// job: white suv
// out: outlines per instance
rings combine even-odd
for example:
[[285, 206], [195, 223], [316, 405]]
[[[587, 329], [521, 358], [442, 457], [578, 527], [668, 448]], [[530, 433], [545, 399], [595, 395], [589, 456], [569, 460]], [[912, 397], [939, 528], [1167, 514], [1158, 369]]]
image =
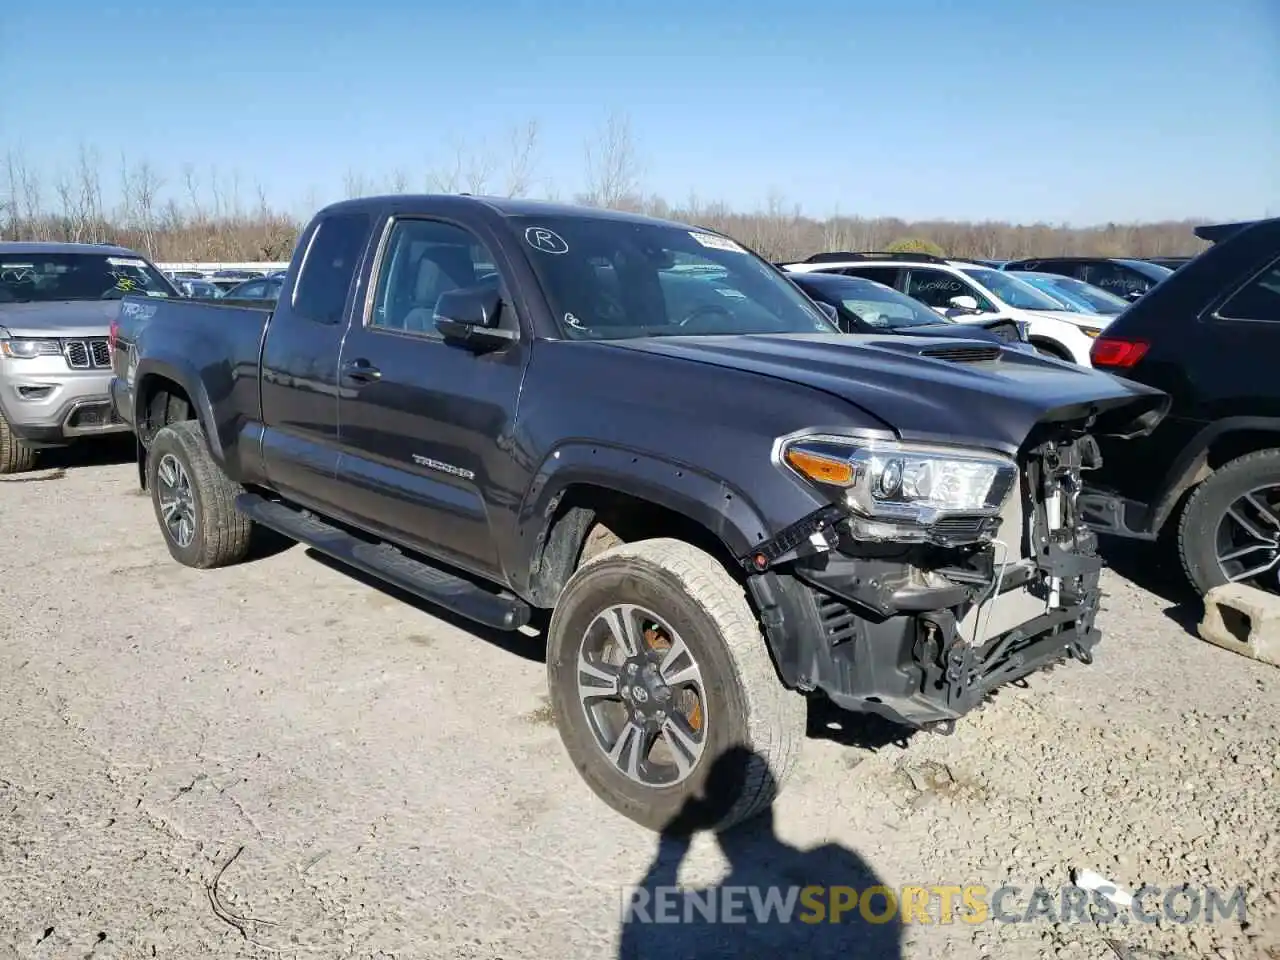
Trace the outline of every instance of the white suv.
[[1000, 317], [1025, 322], [1028, 340], [1042, 353], [1089, 367], [1091, 343], [1112, 320], [1110, 316], [1072, 312], [1045, 293], [1011, 275], [978, 263], [940, 258], [925, 254], [885, 253], [819, 253], [802, 262], [779, 265], [791, 272], [830, 272], [863, 277], [893, 287], [957, 322], [986, 322]]

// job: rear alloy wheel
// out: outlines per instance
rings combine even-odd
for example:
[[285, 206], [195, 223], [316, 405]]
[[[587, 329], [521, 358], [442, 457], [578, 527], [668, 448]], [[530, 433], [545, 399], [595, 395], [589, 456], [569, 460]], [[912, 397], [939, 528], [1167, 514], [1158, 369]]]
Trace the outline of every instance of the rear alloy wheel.
[[30, 471], [34, 466], [36, 452], [14, 436], [8, 423], [0, 413], [0, 475]]
[[1239, 457], [1219, 469], [1199, 485], [1188, 501], [1179, 525], [1179, 550], [1188, 579], [1202, 595], [1214, 587], [1231, 582], [1242, 583], [1274, 593], [1280, 593], [1280, 450], [1265, 450]]
[[766, 809], [792, 771], [804, 737], [807, 706], [804, 696], [786, 689], [777, 677], [764, 638], [742, 588], [713, 556], [680, 540], [658, 539], [614, 546], [586, 561], [569, 581], [554, 611], [548, 633], [548, 675], [554, 717], [570, 758], [593, 791], [617, 812], [650, 829], [682, 832], [729, 827]]
[[147, 480], [156, 516], [171, 555], [183, 565], [198, 568], [210, 568], [236, 563], [248, 554], [253, 526], [247, 517], [235, 510], [234, 501], [241, 488], [226, 476], [210, 454], [203, 434], [196, 420], [170, 423], [157, 432], [148, 449]]

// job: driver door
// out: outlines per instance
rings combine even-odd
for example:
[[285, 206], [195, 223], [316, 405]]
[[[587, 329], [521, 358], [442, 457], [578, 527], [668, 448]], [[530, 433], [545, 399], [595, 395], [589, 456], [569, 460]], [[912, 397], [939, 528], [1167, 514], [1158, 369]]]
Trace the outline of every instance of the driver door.
[[[528, 340], [515, 339], [508, 348], [478, 354], [445, 341], [434, 325], [434, 308], [441, 293], [487, 281], [503, 285], [499, 269], [482, 240], [459, 225], [420, 217], [396, 217], [384, 231], [369, 309], [357, 311], [343, 344], [339, 370], [339, 477], [346, 493], [344, 506], [355, 522], [404, 545], [482, 576], [502, 578], [490, 516], [512, 508], [510, 484], [512, 439], [520, 384], [529, 349]], [[499, 325], [519, 331], [514, 307], [505, 286]]]

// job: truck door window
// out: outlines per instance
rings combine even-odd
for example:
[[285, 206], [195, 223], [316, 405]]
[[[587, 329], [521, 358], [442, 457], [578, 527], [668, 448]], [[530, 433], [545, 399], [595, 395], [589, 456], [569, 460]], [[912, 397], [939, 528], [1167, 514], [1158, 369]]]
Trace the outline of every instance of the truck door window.
[[439, 338], [434, 322], [435, 305], [440, 295], [450, 290], [498, 280], [494, 258], [486, 246], [468, 231], [455, 225], [425, 219], [403, 219], [394, 223], [382, 254], [368, 325], [375, 329], [392, 330]]
[[293, 295], [292, 306], [295, 314], [318, 323], [337, 324], [343, 319], [350, 287], [371, 229], [371, 216], [367, 213], [340, 213], [328, 216], [318, 225], [309, 243]]

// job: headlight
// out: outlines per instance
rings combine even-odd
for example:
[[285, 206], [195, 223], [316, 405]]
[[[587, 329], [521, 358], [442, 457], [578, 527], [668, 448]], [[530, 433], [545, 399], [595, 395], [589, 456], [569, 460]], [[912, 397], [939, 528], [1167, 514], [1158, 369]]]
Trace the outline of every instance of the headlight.
[[840, 491], [855, 520], [855, 533], [877, 539], [901, 538], [918, 539], [941, 520], [969, 518], [975, 538], [991, 528], [984, 520], [997, 516], [1015, 485], [1018, 474], [1016, 463], [1008, 457], [984, 451], [903, 443], [891, 440], [812, 434], [789, 440], [781, 445], [780, 458], [784, 465], [811, 483]]
[[60, 342], [55, 339], [16, 338], [0, 337], [0, 353], [8, 357], [25, 359], [48, 355], [60, 355], [62, 351]]

